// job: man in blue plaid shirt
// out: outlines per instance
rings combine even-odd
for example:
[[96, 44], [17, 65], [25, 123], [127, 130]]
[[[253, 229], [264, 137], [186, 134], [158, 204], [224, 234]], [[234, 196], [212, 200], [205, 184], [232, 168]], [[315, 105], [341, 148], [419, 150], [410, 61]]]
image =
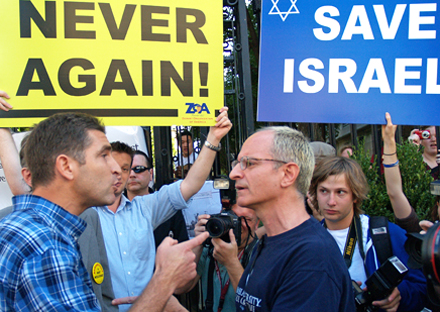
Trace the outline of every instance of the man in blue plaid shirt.
[[[77, 241], [87, 224], [77, 216], [90, 206], [109, 205], [115, 201], [115, 183], [121, 170], [111, 154], [111, 147], [106, 137], [103, 125], [94, 117], [88, 115], [75, 113], [76, 114], [57, 114], [41, 122], [31, 133], [25, 147], [25, 158], [32, 176], [33, 194], [13, 197], [14, 211], [0, 222], [0, 311], [99, 311], [100, 307], [93, 292], [90, 278], [82, 262]], [[190, 251], [207, 237], [176, 245], [175, 241], [168, 239], [159, 247], [156, 260], [156, 273], [149, 285], [132, 307], [133, 312], [148, 306], [150, 311], [160, 311], [176, 288], [180, 287], [195, 276], [194, 254]], [[5, 102], [3, 98], [8, 96], [0, 90], [0, 103]]]

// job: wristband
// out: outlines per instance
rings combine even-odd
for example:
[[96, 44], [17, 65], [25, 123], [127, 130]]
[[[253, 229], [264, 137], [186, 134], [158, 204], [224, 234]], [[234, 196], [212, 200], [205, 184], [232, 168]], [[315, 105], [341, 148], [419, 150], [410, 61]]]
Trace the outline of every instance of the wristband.
[[215, 146], [212, 144], [207, 140], [206, 139], [204, 145], [210, 149], [214, 151], [219, 152], [221, 149], [221, 144], [220, 142], [218, 146]]
[[384, 168], [391, 168], [397, 166], [399, 164], [399, 160], [398, 159], [395, 163], [391, 164], [383, 164]]
[[393, 152], [395, 153], [386, 154], [388, 153], [383, 153], [384, 156], [391, 156], [396, 154], [398, 152]]

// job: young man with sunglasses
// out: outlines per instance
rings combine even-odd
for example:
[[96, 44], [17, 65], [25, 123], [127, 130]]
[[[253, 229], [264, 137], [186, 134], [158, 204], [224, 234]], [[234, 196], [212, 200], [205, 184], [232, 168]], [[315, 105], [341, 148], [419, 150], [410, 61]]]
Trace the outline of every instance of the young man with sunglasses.
[[314, 153], [302, 133], [287, 127], [271, 127], [260, 130], [245, 141], [230, 174], [230, 178], [236, 181], [237, 204], [254, 210], [257, 216], [264, 224], [267, 232], [255, 248], [247, 266], [239, 281], [236, 293], [236, 311], [321, 311], [332, 312], [355, 311], [351, 282], [341, 255], [335, 242], [319, 223], [305, 211], [305, 197], [308, 191], [314, 167]]
[[137, 149], [134, 153], [132, 165], [130, 172], [129, 179], [126, 187], [127, 191], [127, 196], [130, 201], [136, 196], [140, 196], [147, 195], [153, 192], [149, 186], [151, 181], [153, 181], [153, 167], [149, 158], [145, 153]]
[[210, 128], [205, 145], [185, 179], [163, 187], [158, 191], [152, 194], [144, 196], [137, 196], [129, 200], [122, 194], [128, 180], [132, 166], [132, 157], [129, 152], [114, 148], [112, 155], [121, 168], [121, 172], [115, 185], [116, 202], [111, 206], [95, 207], [98, 212], [102, 226], [105, 243], [108, 255], [114, 293], [116, 298], [125, 298], [117, 301], [120, 311], [127, 311], [130, 307], [128, 303], [132, 302], [134, 296], [138, 296], [149, 282], [153, 274], [156, 250], [154, 241], [153, 230], [171, 217], [179, 210], [187, 208], [187, 202], [203, 185], [210, 172], [220, 141], [229, 131], [232, 125], [227, 115], [227, 107], [220, 109], [220, 115], [216, 118], [217, 124]]

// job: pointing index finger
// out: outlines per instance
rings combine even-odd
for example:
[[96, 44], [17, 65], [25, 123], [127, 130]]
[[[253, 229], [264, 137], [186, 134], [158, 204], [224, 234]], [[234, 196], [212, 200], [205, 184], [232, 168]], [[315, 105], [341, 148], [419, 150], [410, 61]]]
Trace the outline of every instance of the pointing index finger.
[[209, 237], [209, 233], [208, 232], [204, 232], [194, 238], [180, 244], [189, 249], [192, 249], [200, 245]]

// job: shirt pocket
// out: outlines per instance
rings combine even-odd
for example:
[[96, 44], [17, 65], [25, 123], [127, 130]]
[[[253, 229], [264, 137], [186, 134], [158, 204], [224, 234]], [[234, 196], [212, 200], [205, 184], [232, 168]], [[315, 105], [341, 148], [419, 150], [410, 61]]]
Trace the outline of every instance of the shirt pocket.
[[150, 249], [155, 247], [151, 245], [151, 240], [153, 236], [153, 233], [148, 230], [142, 229], [135, 229], [134, 234], [133, 241], [131, 247], [134, 248], [136, 258], [142, 260], [148, 260], [150, 256], [151, 251], [152, 250]]

